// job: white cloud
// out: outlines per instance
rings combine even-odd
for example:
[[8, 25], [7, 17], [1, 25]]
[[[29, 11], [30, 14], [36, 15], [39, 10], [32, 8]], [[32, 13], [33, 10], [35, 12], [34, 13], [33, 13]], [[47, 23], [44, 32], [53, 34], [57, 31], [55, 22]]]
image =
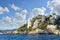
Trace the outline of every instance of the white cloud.
[[[13, 18], [8, 16], [2, 18], [2, 22], [1, 23], [4, 23], [3, 25], [7, 27], [7, 25], [6, 24], [8, 24], [8, 26], [12, 26], [13, 28], [14, 26], [19, 25], [19, 26], [23, 24], [26, 23], [26, 18], [28, 11], [24, 9], [24, 10], [22, 10], [21, 12], [17, 12], [17, 13], [15, 13], [15, 17]], [[31, 17], [33, 16], [37, 16], [37, 15], [44, 15], [46, 8], [42, 7], [42, 8], [34, 8], [34, 9], [32, 9], [32, 11], [30, 12], [30, 16], [28, 20], [30, 20]], [[15, 8], [16, 7], [16, 9], [15, 10], [18, 10], [18, 9], [21, 10], [16, 6], [15, 5], [12, 5], [12, 8]], [[4, 9], [5, 9], [6, 12], [10, 12], [8, 11], [8, 8], [5, 7]], [[3, 10], [3, 8], [1, 8]], [[15, 7], [14, 6], [15, 6]], [[29, 15], [28, 15], [29, 16]]]
[[15, 16], [17, 19], [21, 19], [22, 21], [22, 14], [20, 13], [16, 13]]
[[22, 14], [23, 19], [25, 19], [28, 12], [27, 10], [22, 10], [21, 14]]
[[3, 22], [11, 24], [12, 22], [12, 18], [8, 16], [2, 18]]
[[18, 26], [25, 24], [23, 23], [27, 23], [26, 22], [25, 18], [26, 19], [27, 12], [28, 14], [27, 10], [23, 10], [19, 13], [20, 12], [16, 13], [15, 12], [15, 17], [14, 18], [7, 16], [2, 18], [2, 20], [0, 20], [0, 26], [4, 27], [3, 26], [8, 28], [5, 29], [9, 29], [9, 27], [14, 27], [15, 29], [15, 25], [16, 26], [20, 27]]
[[9, 12], [9, 10], [6, 6], [5, 8], [5, 11], [8, 12]]
[[18, 19], [18, 23], [21, 22], [19, 23], [23, 23], [27, 20], [25, 20], [26, 18], [27, 12], [28, 14], [27, 10], [22, 10], [21, 13], [17, 13], [15, 14], [17, 21]]
[[1, 19], [0, 21], [0, 26], [3, 25], [4, 25], [4, 23]]
[[17, 13], [15, 14], [16, 18], [18, 21], [17, 20], [18, 24], [20, 21], [20, 23], [25, 22], [26, 16], [28, 12], [26, 11], [28, 10], [22, 10], [21, 13]]
[[44, 15], [45, 13], [46, 8], [42, 7], [43, 8], [34, 8], [31, 12], [31, 17], [33, 17], [39, 15]]
[[25, 10], [22, 10], [22, 14], [27, 14], [28, 13], [27, 10], [23, 9]]
[[50, 7], [51, 11], [51, 12], [55, 12], [58, 16], [60, 13], [60, 0], [51, 0], [53, 1], [48, 1], [47, 5], [49, 9]]
[[9, 9], [6, 7], [4, 8], [0, 6], [0, 14], [3, 14], [3, 12], [9, 12]]
[[19, 7], [14, 5], [13, 3], [11, 6], [12, 9], [16, 10], [14, 11], [19, 11], [21, 9]]

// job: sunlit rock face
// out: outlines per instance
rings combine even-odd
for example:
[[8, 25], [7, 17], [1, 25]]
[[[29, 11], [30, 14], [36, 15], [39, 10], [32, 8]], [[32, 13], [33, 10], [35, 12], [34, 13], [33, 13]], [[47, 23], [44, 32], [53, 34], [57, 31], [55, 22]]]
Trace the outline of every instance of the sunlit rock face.
[[32, 27], [35, 19], [34, 18], [30, 18], [28, 21], [27, 28]]
[[53, 13], [51, 18], [50, 16], [50, 21], [51, 23], [55, 23], [56, 18], [57, 20], [57, 15], [53, 15]]
[[36, 30], [30, 32], [27, 34], [33, 34], [42, 33], [44, 31], [40, 29], [36, 29]]
[[27, 28], [32, 27], [33, 29], [37, 28], [40, 24], [40, 23], [45, 21], [45, 16], [44, 15], [42, 16], [43, 15], [38, 15], [38, 16], [34, 18], [30, 18], [28, 21], [28, 23]]
[[45, 15], [39, 15], [35, 18], [42, 21], [40, 22], [44, 22], [45, 20]]
[[47, 25], [47, 29], [51, 31], [52, 33], [57, 27], [57, 25]]
[[60, 31], [58, 30], [54, 30], [54, 32], [53, 33], [57, 35], [59, 34], [60, 36]]
[[28, 20], [27, 28], [31, 27], [31, 22], [32, 21]]
[[40, 16], [42, 15], [38, 16], [37, 16], [36, 20], [35, 20], [32, 28], [34, 29], [40, 26], [41, 23], [45, 21], [45, 16]]
[[39, 23], [39, 19], [35, 20], [35, 21], [32, 28], [34, 29], [38, 27], [40, 22]]
[[42, 19], [42, 22], [46, 21], [45, 20], [45, 16], [43, 15], [41, 19]]
[[18, 33], [18, 32], [17, 30], [12, 33], [16, 34]]

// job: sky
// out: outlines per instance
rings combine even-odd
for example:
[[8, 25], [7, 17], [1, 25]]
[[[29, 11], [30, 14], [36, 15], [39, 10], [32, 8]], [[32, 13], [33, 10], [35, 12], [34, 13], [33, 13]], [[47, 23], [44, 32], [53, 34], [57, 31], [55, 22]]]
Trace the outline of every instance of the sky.
[[34, 17], [38, 15], [48, 15], [52, 13], [56, 13], [58, 16], [60, 12], [60, 7], [59, 9], [60, 5], [60, 1], [58, 0], [0, 0], [0, 30], [7, 30], [14, 29], [18, 28], [27, 22], [28, 22], [29, 19]]

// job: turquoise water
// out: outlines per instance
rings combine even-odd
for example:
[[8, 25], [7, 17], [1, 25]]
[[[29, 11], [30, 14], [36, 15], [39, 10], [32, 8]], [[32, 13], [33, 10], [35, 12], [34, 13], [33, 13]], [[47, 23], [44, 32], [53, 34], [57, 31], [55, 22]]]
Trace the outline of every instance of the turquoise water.
[[60, 36], [58, 35], [41, 35], [37, 34], [33, 35], [21, 34], [15, 34], [17, 35], [11, 34], [0, 34], [0, 40], [60, 40]]

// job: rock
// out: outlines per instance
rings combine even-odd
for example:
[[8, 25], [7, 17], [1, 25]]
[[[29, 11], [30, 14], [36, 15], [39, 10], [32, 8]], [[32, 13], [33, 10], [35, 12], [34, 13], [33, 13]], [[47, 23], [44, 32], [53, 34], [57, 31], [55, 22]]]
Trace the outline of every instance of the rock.
[[47, 25], [47, 29], [53, 32], [57, 27], [57, 25]]
[[15, 34], [20, 33], [16, 30], [12, 33]]
[[38, 18], [37, 21], [36, 19], [33, 25], [32, 29], [34, 29], [38, 27], [40, 22], [39, 22]]
[[28, 21], [27, 26], [27, 28], [29, 28], [33, 26], [35, 19], [35, 18], [32, 19], [31, 17]]
[[40, 15], [34, 18], [30, 18], [28, 21], [28, 23], [27, 28], [32, 27], [33, 29], [39, 26], [40, 21], [43, 22], [45, 21], [45, 16], [44, 15]]
[[54, 30], [53, 33], [57, 35], [59, 34], [59, 30]]
[[37, 27], [37, 29], [30, 32], [27, 34], [35, 34], [44, 33], [44, 30], [38, 29]]

